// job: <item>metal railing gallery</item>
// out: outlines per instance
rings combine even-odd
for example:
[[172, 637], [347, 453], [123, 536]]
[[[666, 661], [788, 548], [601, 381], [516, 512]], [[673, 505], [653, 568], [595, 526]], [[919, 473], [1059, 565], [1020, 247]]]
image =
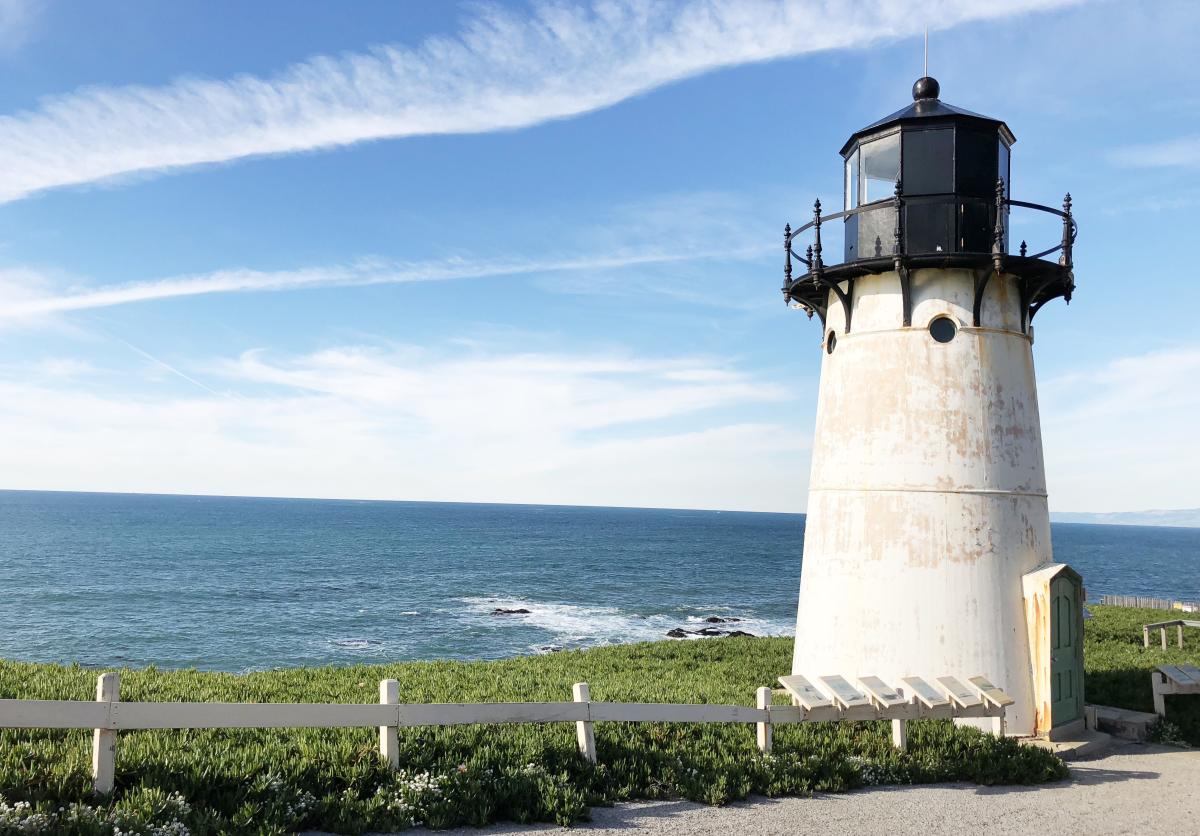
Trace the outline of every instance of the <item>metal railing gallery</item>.
[[[876, 257], [892, 257], [898, 265], [909, 255], [927, 255], [927, 253], [906, 253], [903, 223], [903, 208], [908, 200], [902, 193], [901, 181], [897, 180], [894, 195], [890, 201], [880, 201], [829, 215], [823, 215], [819, 198], [814, 202], [813, 220], [793, 230], [787, 223], [784, 232], [785, 266], [785, 289], [793, 283], [793, 262], [804, 265], [816, 284], [820, 284], [823, 272], [829, 265], [824, 262], [821, 232], [822, 224], [882, 209], [891, 209], [895, 214], [894, 239], [889, 253], [878, 252]], [[1022, 259], [1040, 259], [1059, 252], [1058, 264], [1068, 270], [1073, 269], [1073, 244], [1078, 232], [1077, 224], [1072, 215], [1072, 199], [1069, 193], [1065, 195], [1061, 210], [1040, 204], [1007, 198], [1003, 179], [998, 179], [995, 191], [995, 219], [990, 253], [976, 253], [991, 256], [997, 273], [1003, 269], [1006, 250], [1007, 233], [1005, 226], [1006, 209], [1012, 207], [1029, 209], [1058, 216], [1062, 221], [1061, 239], [1054, 245], [1030, 255], [1025, 240], [1021, 241], [1018, 254]], [[794, 247], [798, 238], [811, 230], [813, 234], [813, 242], [807, 248], [804, 255], [797, 254]]]

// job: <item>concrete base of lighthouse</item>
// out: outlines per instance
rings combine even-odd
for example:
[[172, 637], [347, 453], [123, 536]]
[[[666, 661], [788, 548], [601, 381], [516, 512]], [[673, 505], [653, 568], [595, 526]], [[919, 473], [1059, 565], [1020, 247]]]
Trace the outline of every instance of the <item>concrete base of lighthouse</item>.
[[[993, 276], [985, 288], [979, 327], [972, 326], [976, 275], [966, 269], [927, 269], [911, 274], [912, 327], [903, 327], [899, 276], [893, 273], [858, 278], [852, 295], [852, 330], [846, 333], [841, 303], [831, 298], [826, 333], [836, 333], [833, 351], [824, 353], [815, 432], [793, 671], [804, 674], [876, 674], [896, 684], [906, 675], [985, 675], [1016, 699], [1007, 719], [1010, 733], [1031, 734], [1034, 727], [1034, 697], [1021, 576], [1051, 559], [1050, 533], [1030, 336], [1022, 332], [1019, 296], [1012, 276]], [[928, 331], [932, 319], [950, 318], [958, 327], [950, 342], [936, 342]]]

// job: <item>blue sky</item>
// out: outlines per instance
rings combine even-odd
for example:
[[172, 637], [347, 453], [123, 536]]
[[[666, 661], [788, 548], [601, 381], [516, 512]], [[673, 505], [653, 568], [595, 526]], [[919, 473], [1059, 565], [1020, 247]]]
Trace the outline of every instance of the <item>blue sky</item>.
[[[930, 67], [949, 103], [1005, 119], [1019, 138], [1013, 154], [1013, 197], [1056, 206], [1070, 189], [1081, 228], [1076, 255], [1077, 298], [1039, 313], [1035, 344], [1052, 509], [1097, 511], [1200, 506], [1200, 341], [1194, 324], [1200, 296], [1192, 253], [1200, 184], [1200, 67], [1190, 58], [1200, 37], [1200, 6], [1191, 2], [769, 1], [538, 3], [87, 3], [0, 0], [0, 458], [0, 487], [21, 488], [804, 510], [819, 359], [819, 328], [779, 300], [781, 226], [806, 220], [814, 197], [840, 205], [840, 145], [851, 132], [904, 105], [921, 67], [921, 30], [931, 27]], [[1014, 237], [1055, 241], [1055, 224], [1015, 218]]]

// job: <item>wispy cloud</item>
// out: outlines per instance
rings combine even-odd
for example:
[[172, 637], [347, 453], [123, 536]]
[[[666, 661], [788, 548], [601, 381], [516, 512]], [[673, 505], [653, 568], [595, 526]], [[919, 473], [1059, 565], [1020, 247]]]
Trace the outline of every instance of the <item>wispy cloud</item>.
[[466, 21], [457, 36], [430, 38], [416, 47], [384, 46], [364, 53], [317, 56], [270, 77], [241, 76], [223, 80], [183, 78], [162, 86], [92, 87], [44, 100], [38, 109], [0, 118], [0, 201], [13, 200], [44, 189], [259, 155], [292, 153], [391, 137], [513, 129], [596, 110], [668, 83], [717, 68], [837, 48], [861, 46], [880, 39], [916, 34], [928, 23], [937, 27], [1072, 4], [1078, 0], [941, 0], [932, 11], [927, 0], [693, 0], [671, 4], [657, 0], [599, 0], [586, 7], [538, 1], [526, 15], [487, 6]]
[[787, 401], [787, 389], [724, 360], [690, 356], [649, 357], [623, 353], [508, 353], [493, 345], [470, 352], [411, 347], [349, 345], [302, 356], [252, 352], [185, 372], [225, 379], [241, 391], [239, 398], [214, 397], [196, 390], [181, 396], [174, 387], [138, 392], [120, 391], [120, 376], [96, 371], [94, 381], [36, 379], [0, 366], [0, 433], [10, 441], [0, 448], [2, 487], [184, 492], [473, 501], [512, 501], [791, 510], [802, 507], [806, 440], [782, 425], [754, 421], [753, 407]]
[[1200, 346], [1193, 344], [1122, 358], [1066, 376], [1042, 381], [1039, 387], [1052, 508], [1097, 511], [1200, 506], [1200, 482], [1194, 474], [1200, 457], [1200, 441], [1196, 433], [1196, 415], [1200, 413]]
[[1127, 146], [1111, 150], [1107, 155], [1110, 162], [1120, 166], [1142, 168], [1193, 168], [1200, 167], [1200, 136], [1188, 136], [1161, 141]]
[[317, 287], [374, 285], [489, 278], [519, 275], [627, 268], [643, 265], [701, 260], [714, 257], [729, 258], [761, 256], [763, 248], [707, 251], [627, 251], [563, 258], [523, 259], [504, 258], [471, 260], [458, 258], [435, 261], [402, 263], [368, 259], [349, 264], [276, 271], [233, 269], [57, 293], [45, 291], [51, 282], [33, 271], [0, 272], [0, 320], [27, 319], [68, 312], [173, 298], [225, 293], [283, 291]]
[[279, 362], [252, 351], [225, 367], [228, 374], [243, 382], [265, 383], [395, 410], [407, 419], [418, 419], [433, 432], [469, 433], [481, 438], [544, 440], [589, 431], [670, 418], [722, 406], [784, 399], [786, 391], [777, 384], [757, 380], [745, 374], [693, 358], [647, 359], [620, 355], [474, 354], [440, 360], [417, 348], [390, 352], [351, 346]]

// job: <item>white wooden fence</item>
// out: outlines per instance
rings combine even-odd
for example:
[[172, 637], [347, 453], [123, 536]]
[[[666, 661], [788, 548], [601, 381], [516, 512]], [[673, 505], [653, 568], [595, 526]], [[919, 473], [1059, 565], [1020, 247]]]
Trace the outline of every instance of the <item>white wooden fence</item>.
[[948, 698], [932, 701], [920, 693], [881, 700], [871, 697], [864, 702], [845, 706], [835, 693], [833, 702], [812, 707], [771, 705], [773, 693], [789, 693], [784, 689], [759, 688], [756, 693], [757, 707], [708, 704], [628, 703], [591, 701], [587, 682], [573, 685], [573, 701], [528, 703], [400, 704], [398, 682], [390, 679], [380, 681], [380, 704], [153, 702], [122, 702], [119, 697], [119, 673], [104, 673], [98, 677], [95, 701], [63, 700], [0, 700], [0, 728], [93, 729], [92, 771], [96, 792], [107, 793], [113, 789], [117, 734], [121, 731], [157, 729], [248, 728], [379, 728], [380, 755], [393, 769], [399, 766], [398, 728], [478, 724], [575, 722], [580, 753], [594, 764], [597, 760], [593, 722], [684, 722], [756, 724], [758, 749], [771, 752], [773, 725], [848, 719], [891, 719], [897, 730], [893, 743], [905, 749], [904, 721], [924, 717], [992, 717], [996, 733], [1003, 734], [1004, 703], [988, 697], [976, 684], [980, 696], [966, 705]]
[[1134, 608], [1170, 610], [1178, 610], [1186, 612], [1200, 612], [1200, 602], [1179, 601], [1149, 597], [1105, 594], [1101, 596], [1101, 604]]

